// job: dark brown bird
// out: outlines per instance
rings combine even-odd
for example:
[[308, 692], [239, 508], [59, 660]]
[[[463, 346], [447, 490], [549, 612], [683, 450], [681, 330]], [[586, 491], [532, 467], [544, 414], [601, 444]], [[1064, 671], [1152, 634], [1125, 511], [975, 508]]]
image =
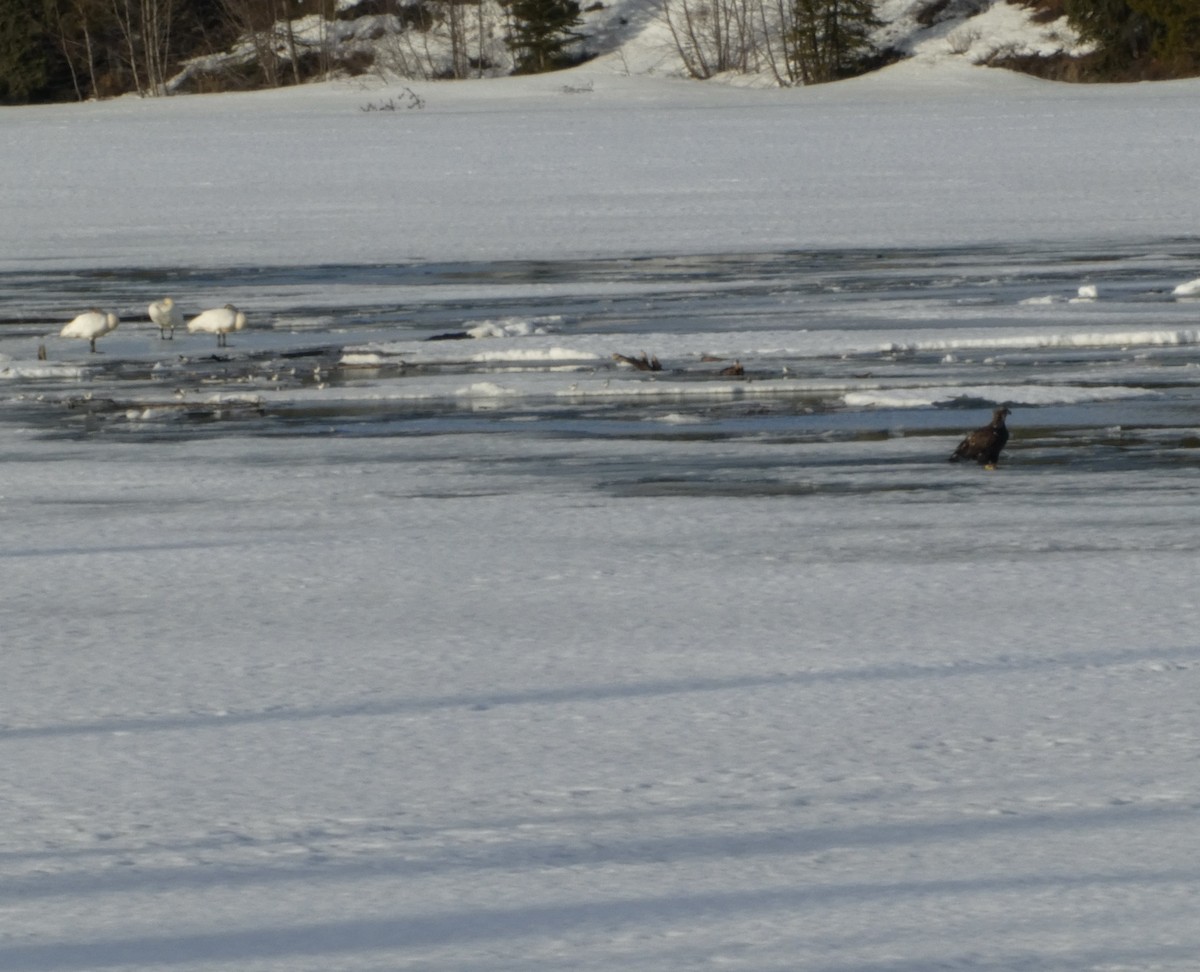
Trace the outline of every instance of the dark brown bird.
[[1011, 414], [1008, 408], [1002, 407], [995, 410], [990, 423], [968, 434], [957, 447], [949, 460], [956, 462], [963, 459], [974, 460], [989, 468], [994, 467], [998, 460], [1000, 453], [1009, 439], [1009, 432], [1005, 424], [1005, 417]]
[[613, 353], [612, 358], [616, 361], [631, 366], [637, 370], [646, 371], [662, 371], [662, 366], [656, 356], [649, 356], [643, 351], [640, 356], [628, 356], [618, 353]]

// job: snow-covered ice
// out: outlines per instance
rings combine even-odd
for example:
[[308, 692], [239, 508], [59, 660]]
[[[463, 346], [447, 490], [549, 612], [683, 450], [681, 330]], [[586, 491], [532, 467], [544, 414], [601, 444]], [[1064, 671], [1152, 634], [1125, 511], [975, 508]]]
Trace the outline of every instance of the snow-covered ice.
[[[841, 247], [1081, 239], [1140, 240], [1192, 236], [1198, 224], [1193, 165], [1200, 122], [1193, 81], [1149, 85], [1065, 87], [965, 65], [898, 64], [879, 75], [812, 89], [758, 91], [620, 75], [586, 65], [575, 72], [595, 81], [588, 94], [564, 94], [562, 74], [420, 87], [425, 109], [365, 114], [359, 108], [386, 93], [362, 83], [207, 98], [130, 100], [6, 111], [5, 170], [21, 173], [0, 190], [0, 266], [52, 266], [345, 263], [653, 255]], [[111, 151], [80, 151], [99, 132]]]
[[[560, 76], [421, 87], [422, 111], [362, 113], [381, 92], [336, 84], [259, 94], [4, 110], [0, 161], [0, 519], [0, 659], [0, 968], [8, 970], [817, 970], [828, 972], [1192, 969], [1199, 953], [1200, 647], [1194, 629], [1200, 321], [1182, 286], [1200, 273], [1200, 82], [1073, 89], [932, 60], [822, 89], [765, 92], [622, 76], [600, 63]], [[231, 300], [249, 319], [218, 352], [209, 334], [161, 341], [144, 308], [169, 292], [189, 315]], [[997, 472], [946, 464], [957, 437], [1008, 401], [1014, 437]], [[56, 333], [75, 314], [99, 302], [122, 313], [94, 356]], [[613, 352], [660, 357], [661, 374], [616, 369]], [[745, 379], [715, 374], [738, 359]]]

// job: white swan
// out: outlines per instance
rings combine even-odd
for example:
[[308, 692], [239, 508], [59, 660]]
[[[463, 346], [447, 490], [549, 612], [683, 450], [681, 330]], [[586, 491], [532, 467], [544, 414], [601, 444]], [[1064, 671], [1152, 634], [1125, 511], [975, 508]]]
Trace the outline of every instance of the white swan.
[[246, 317], [244, 313], [238, 310], [231, 304], [227, 304], [223, 307], [206, 310], [187, 323], [187, 331], [194, 332], [215, 333], [217, 337], [217, 347], [227, 346], [226, 335], [231, 331], [243, 329], [246, 325]]
[[90, 349], [92, 353], [96, 352], [96, 339], [115, 329], [119, 323], [119, 319], [115, 313], [101, 311], [94, 308], [77, 316], [61, 329], [60, 336], [67, 337], [85, 339], [90, 342]]
[[160, 339], [172, 338], [175, 327], [182, 327], [184, 322], [182, 314], [172, 298], [168, 297], [152, 302], [147, 309], [151, 321], [160, 328]]

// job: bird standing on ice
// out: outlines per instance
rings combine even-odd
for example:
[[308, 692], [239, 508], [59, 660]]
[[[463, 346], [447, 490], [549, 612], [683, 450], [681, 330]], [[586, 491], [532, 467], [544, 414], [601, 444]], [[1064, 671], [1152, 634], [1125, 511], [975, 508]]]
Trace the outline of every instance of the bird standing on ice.
[[1009, 440], [1009, 431], [1005, 424], [1005, 417], [1012, 413], [1007, 407], [1001, 407], [994, 411], [991, 423], [968, 434], [960, 443], [950, 458], [953, 463], [962, 459], [976, 460], [987, 469], [994, 469], [1001, 451]]
[[91, 353], [96, 353], [96, 339], [115, 329], [119, 325], [119, 320], [116, 314], [111, 312], [103, 312], [94, 308], [79, 315], [62, 328], [60, 335], [66, 337], [85, 339], [89, 341]]
[[246, 317], [244, 313], [238, 310], [231, 304], [227, 304], [223, 307], [206, 310], [187, 323], [187, 331], [192, 332], [213, 333], [217, 335], [217, 347], [223, 347], [227, 345], [226, 335], [231, 331], [243, 329], [246, 325]]
[[173, 339], [173, 332], [176, 327], [182, 327], [184, 322], [182, 314], [172, 298], [168, 297], [152, 302], [147, 309], [151, 321], [160, 328], [160, 339]]

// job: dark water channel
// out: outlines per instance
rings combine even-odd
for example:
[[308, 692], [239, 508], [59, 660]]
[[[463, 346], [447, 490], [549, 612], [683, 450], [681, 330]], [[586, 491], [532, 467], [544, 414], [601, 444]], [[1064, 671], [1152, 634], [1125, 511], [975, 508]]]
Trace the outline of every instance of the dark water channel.
[[[510, 462], [529, 452], [521, 443], [564, 443], [553, 462], [537, 449], [548, 470], [574, 455], [605, 486], [619, 492], [789, 492], [886, 468], [939, 469], [953, 440], [1003, 402], [1013, 408], [1008, 464], [1030, 471], [1200, 468], [1200, 300], [1175, 295], [1176, 286], [1200, 276], [1200, 240], [1175, 240], [1127, 246], [1027, 246], [945, 250], [808, 252], [643, 259], [475, 264], [15, 272], [0, 275], [0, 426], [34, 438], [156, 441], [201, 436], [463, 437], [464, 449], [478, 449], [481, 436], [502, 435]], [[145, 304], [168, 293], [190, 313], [229, 302], [247, 311], [251, 326], [218, 349], [210, 335], [181, 334], [162, 342], [146, 320]], [[123, 325], [100, 342], [100, 354], [56, 334], [66, 320], [90, 306], [116, 310]], [[661, 371], [640, 373], [612, 358], [648, 352], [662, 364]], [[483, 322], [501, 330], [500, 339], [431, 340], [462, 337]], [[503, 386], [495, 396], [462, 393], [482, 383]], [[369, 366], [347, 364], [351, 352], [373, 354]], [[719, 373], [733, 362], [744, 370], [734, 378]]]

